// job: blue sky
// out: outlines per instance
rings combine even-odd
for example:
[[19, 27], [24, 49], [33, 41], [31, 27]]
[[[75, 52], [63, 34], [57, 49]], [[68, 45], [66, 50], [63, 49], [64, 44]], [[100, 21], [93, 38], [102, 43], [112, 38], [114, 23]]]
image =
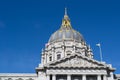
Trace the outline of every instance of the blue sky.
[[99, 49], [95, 44], [99, 42], [100, 42], [102, 46], [103, 58], [104, 61], [109, 64], [113, 64], [113, 66], [117, 69], [115, 73], [120, 73], [120, 4], [119, 6], [120, 1], [118, 0], [0, 0], [0, 72], [5, 73], [11, 73], [15, 72], [20, 73], [22, 72], [29, 73], [35, 72], [35, 68], [40, 62], [40, 54], [41, 50], [49, 40], [51, 34], [56, 31], [60, 27], [62, 18], [63, 18], [64, 12], [64, 8], [67, 7], [68, 9], [68, 14], [71, 20], [71, 21], [73, 28], [80, 32], [84, 37], [88, 45], [89, 44], [90, 44], [92, 49], [93, 49], [94, 57], [95, 59], [100, 60], [99, 53]]

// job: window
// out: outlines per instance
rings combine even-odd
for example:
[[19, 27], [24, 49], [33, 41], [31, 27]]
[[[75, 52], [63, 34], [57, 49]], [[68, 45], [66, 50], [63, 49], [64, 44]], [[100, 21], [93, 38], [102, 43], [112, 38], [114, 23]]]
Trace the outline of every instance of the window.
[[12, 80], [12, 78], [8, 78], [8, 80]]
[[67, 55], [68, 56], [73, 52], [71, 51], [66, 51]]
[[15, 79], [18, 80], [24, 80], [21, 78], [17, 78], [19, 79]]
[[52, 56], [50, 56], [49, 59], [49, 61], [52, 61]]
[[27, 80], [35, 80], [31, 78], [30, 78]]
[[69, 54], [68, 52], [67, 56], [71, 55]]
[[57, 59], [60, 59], [61, 57], [61, 55], [59, 54], [57, 54]]

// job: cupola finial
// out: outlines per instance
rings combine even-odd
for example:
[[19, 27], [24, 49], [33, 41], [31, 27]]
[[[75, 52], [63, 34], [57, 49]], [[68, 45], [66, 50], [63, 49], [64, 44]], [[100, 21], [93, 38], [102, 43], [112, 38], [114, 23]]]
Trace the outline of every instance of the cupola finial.
[[67, 14], [67, 8], [65, 8], [65, 13], [64, 17], [62, 21], [62, 24], [61, 28], [71, 29], [72, 28], [71, 25], [70, 20]]
[[67, 8], [65, 8], [65, 15], [67, 15]]

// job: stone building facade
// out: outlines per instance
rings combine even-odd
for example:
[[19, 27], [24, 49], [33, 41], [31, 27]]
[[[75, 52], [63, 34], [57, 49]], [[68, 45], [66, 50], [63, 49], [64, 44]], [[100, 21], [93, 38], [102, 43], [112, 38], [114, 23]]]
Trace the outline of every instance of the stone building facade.
[[20, 73], [22, 74], [14, 73], [9, 74], [5, 73], [3, 74], [2, 72], [0, 75], [0, 80], [115, 80], [113, 72], [115, 71], [115, 67], [114, 69], [111, 64], [107, 64], [104, 62], [102, 62], [95, 60], [91, 49], [89, 45], [87, 45], [81, 33], [73, 29], [69, 18], [67, 14], [67, 10], [65, 10], [65, 14], [63, 19], [62, 22], [60, 29], [57, 30], [57, 31], [52, 34], [48, 42], [45, 47], [46, 48], [42, 50], [41, 54], [42, 54], [41, 58], [41, 62], [36, 69], [36, 75], [34, 72], [33, 74], [27, 73]]

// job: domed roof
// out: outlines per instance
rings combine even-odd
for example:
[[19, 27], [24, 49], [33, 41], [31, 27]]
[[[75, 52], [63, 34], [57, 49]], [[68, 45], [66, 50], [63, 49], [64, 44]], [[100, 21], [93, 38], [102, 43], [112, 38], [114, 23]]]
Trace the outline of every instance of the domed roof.
[[59, 30], [58, 30], [54, 33], [52, 35], [49, 40], [49, 42], [61, 41], [66, 40], [74, 40], [79, 42], [83, 42], [84, 40], [81, 34], [78, 32], [72, 29], [66, 30], [68, 29], [61, 29]]
[[62, 22], [61, 28], [52, 34], [49, 40], [50, 43], [53, 42], [67, 40], [73, 40], [79, 42], [84, 42], [84, 40], [81, 34], [77, 31], [73, 29], [71, 25], [70, 20], [67, 14], [67, 12], [65, 9], [65, 14], [63, 19]]

